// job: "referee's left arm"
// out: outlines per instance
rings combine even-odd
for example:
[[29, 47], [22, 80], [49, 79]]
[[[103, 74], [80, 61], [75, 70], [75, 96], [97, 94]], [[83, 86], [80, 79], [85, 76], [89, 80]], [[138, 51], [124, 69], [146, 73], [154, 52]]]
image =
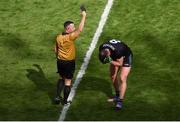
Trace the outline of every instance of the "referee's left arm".
[[57, 41], [54, 47], [54, 51], [56, 56], [58, 55], [58, 48]]

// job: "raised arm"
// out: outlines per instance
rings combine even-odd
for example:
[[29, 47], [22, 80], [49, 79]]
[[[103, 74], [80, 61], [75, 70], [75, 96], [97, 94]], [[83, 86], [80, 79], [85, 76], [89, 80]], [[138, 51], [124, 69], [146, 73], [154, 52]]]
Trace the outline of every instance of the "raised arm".
[[80, 23], [78, 27], [71, 35], [72, 40], [75, 40], [83, 30], [86, 19], [86, 11], [84, 7], [81, 7], [81, 15], [82, 17]]
[[81, 11], [81, 17], [82, 15], [81, 21], [77, 30], [79, 31], [79, 33], [83, 31], [84, 26], [86, 18], [86, 12], [85, 11]]

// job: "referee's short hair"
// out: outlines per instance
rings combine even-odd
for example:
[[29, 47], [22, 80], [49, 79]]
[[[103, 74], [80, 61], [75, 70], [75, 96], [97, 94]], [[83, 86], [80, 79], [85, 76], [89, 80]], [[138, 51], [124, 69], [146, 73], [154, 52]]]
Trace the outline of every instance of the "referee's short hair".
[[75, 23], [72, 21], [65, 21], [64, 24], [64, 28], [65, 28], [69, 25]]

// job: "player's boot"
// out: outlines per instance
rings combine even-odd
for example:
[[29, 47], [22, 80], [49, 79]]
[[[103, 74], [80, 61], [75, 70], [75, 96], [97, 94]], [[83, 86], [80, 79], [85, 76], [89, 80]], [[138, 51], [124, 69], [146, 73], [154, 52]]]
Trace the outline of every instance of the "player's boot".
[[116, 108], [117, 110], [122, 109], [122, 101], [118, 100], [116, 104]]
[[54, 99], [54, 104], [60, 104], [61, 101], [62, 103], [62, 97], [58, 96], [57, 95]]
[[72, 101], [64, 101], [64, 106], [66, 106], [72, 103]]
[[114, 103], [115, 102], [119, 101], [119, 96], [114, 96], [113, 99]]

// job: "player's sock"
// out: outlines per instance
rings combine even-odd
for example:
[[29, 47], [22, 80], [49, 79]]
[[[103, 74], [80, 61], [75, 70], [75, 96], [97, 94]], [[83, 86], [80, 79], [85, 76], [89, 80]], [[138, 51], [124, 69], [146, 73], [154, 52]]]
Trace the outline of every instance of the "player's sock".
[[70, 92], [71, 90], [71, 86], [69, 86], [65, 85], [64, 92], [64, 104], [67, 104], [67, 100]]
[[116, 91], [116, 96], [120, 97], [119, 96], [119, 91]]
[[64, 80], [63, 79], [59, 79], [57, 85], [56, 97], [60, 96], [61, 93], [63, 88], [64, 88]]
[[119, 101], [122, 102], [123, 102], [123, 99], [120, 98]]

